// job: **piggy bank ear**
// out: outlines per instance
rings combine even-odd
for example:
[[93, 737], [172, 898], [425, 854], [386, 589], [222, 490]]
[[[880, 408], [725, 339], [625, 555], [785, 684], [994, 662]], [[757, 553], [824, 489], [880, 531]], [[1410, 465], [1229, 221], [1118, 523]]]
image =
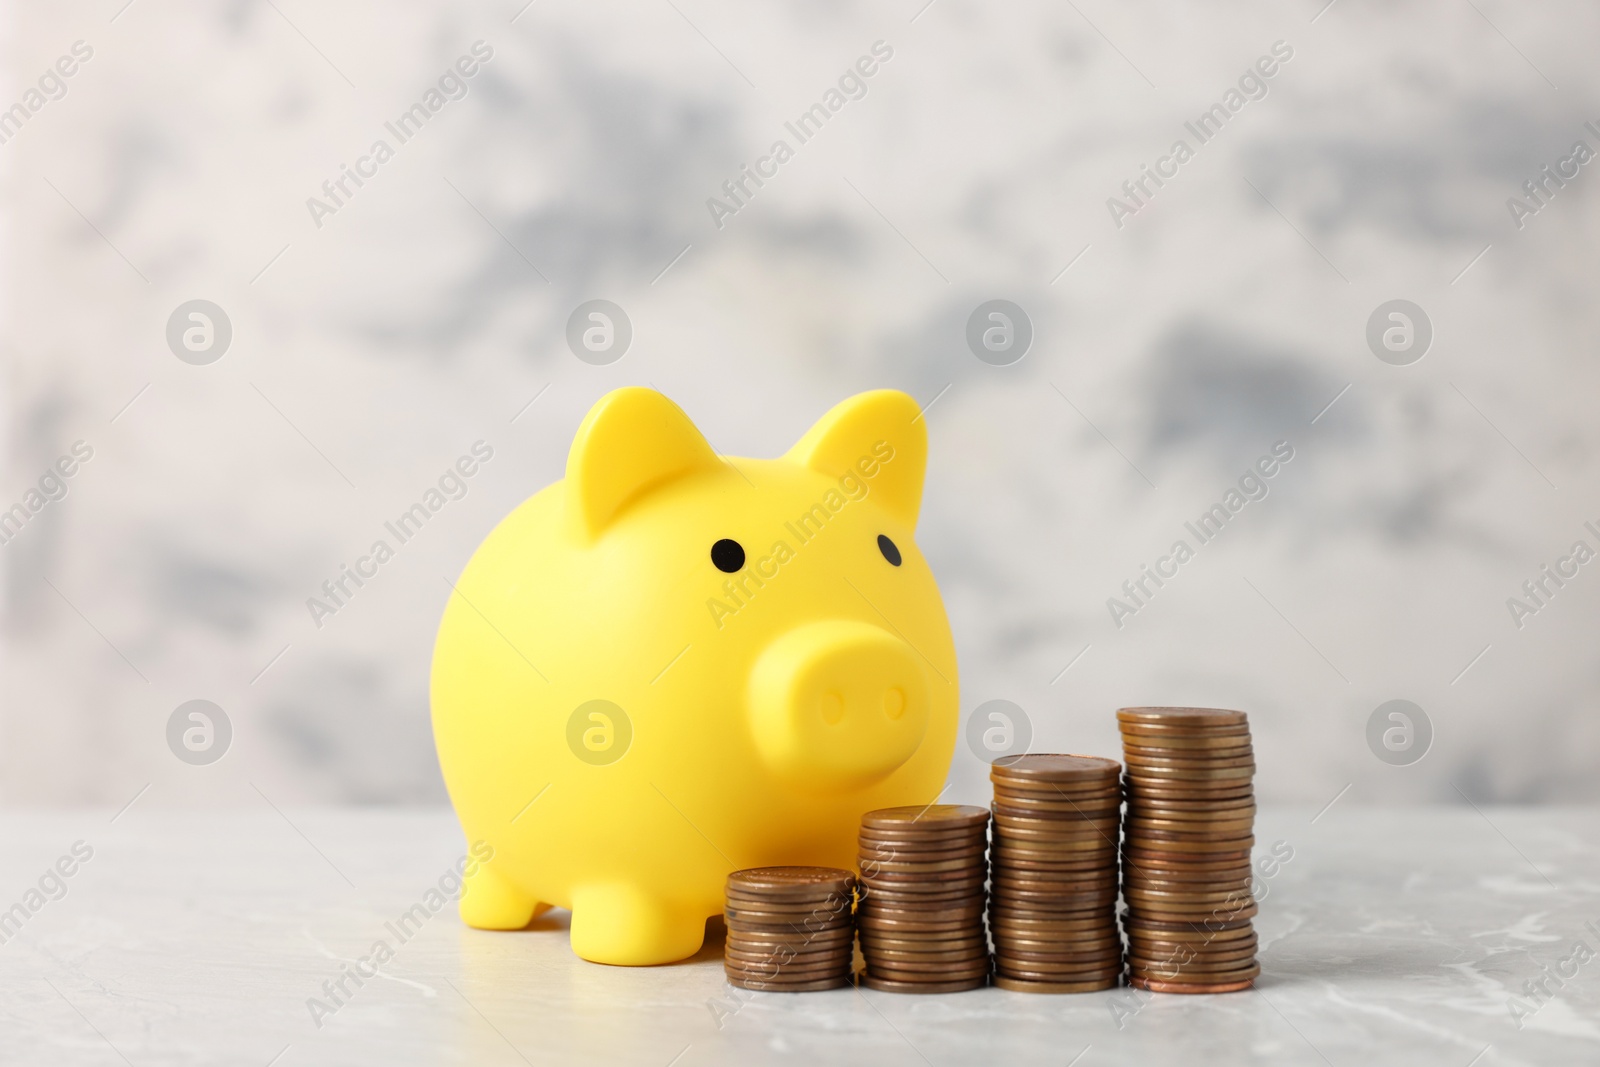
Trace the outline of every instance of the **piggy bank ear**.
[[919, 512], [925, 473], [927, 450], [926, 426], [916, 401], [898, 390], [876, 390], [852, 396], [827, 412], [784, 457], [834, 478], [850, 473], [869, 486], [869, 497], [914, 526]]
[[577, 431], [567, 462], [565, 487], [569, 528], [581, 541], [596, 540], [625, 505], [652, 489], [680, 477], [702, 470], [718, 470], [721, 464], [698, 429], [678, 406], [655, 390], [629, 386], [607, 394], [594, 405]]

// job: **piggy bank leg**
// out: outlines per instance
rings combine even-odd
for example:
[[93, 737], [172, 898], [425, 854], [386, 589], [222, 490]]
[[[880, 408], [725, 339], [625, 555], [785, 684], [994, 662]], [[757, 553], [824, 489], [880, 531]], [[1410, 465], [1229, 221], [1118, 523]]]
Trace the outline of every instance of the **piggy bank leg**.
[[459, 915], [468, 926], [481, 929], [507, 930], [522, 929], [536, 916], [550, 908], [549, 904], [541, 903], [512, 884], [490, 864], [481, 864], [464, 877], [464, 890], [459, 902]]
[[694, 909], [672, 904], [627, 883], [606, 883], [575, 888], [572, 894], [571, 947], [579, 957], [592, 962], [632, 966], [670, 963], [696, 954], [703, 944], [706, 918]]

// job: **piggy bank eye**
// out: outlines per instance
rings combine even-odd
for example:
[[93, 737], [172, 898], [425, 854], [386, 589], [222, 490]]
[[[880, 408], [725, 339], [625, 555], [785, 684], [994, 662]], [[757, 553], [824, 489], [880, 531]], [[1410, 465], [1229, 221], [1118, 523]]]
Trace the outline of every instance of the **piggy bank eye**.
[[711, 560], [720, 571], [727, 573], [737, 572], [743, 567], [746, 558], [745, 549], [736, 541], [724, 538], [715, 542], [711, 549]]
[[880, 534], [877, 539], [878, 546], [885, 559], [891, 564], [897, 567], [902, 564], [902, 556], [897, 546], [889, 537]]

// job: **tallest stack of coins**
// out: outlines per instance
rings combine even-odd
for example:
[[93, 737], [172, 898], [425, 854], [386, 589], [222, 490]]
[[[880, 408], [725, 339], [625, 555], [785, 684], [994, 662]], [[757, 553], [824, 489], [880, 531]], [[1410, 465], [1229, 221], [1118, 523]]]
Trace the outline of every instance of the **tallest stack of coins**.
[[1126, 807], [1123, 847], [1123, 890], [1130, 984], [1150, 991], [1178, 993], [1222, 993], [1248, 988], [1260, 971], [1251, 919], [1258, 909], [1251, 893], [1251, 850], [1254, 840], [1253, 753], [1247, 717], [1242, 711], [1191, 708], [1124, 708], [1117, 712], [1124, 747]]

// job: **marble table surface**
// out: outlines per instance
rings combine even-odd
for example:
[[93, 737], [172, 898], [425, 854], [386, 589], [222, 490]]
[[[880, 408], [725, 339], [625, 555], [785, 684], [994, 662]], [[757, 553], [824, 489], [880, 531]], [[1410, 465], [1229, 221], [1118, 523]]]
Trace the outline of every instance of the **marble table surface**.
[[[1294, 857], [1268, 878], [1258, 920], [1263, 974], [1255, 991], [1211, 997], [1152, 996], [1127, 990], [1070, 996], [1023, 995], [992, 989], [926, 998], [853, 989], [807, 994], [744, 994], [723, 983], [717, 937], [691, 962], [633, 970], [586, 964], [570, 954], [561, 911], [515, 934], [466, 930], [446, 905], [401, 942], [389, 924], [429, 893], [464, 850], [451, 813], [442, 810], [276, 809], [264, 803], [256, 810], [189, 813], [135, 805], [126, 811], [0, 814], [0, 962], [0, 1064], [232, 1064], [283, 1067], [316, 1064], [625, 1064], [654, 1067], [761, 1063], [906, 1065], [1009, 1064], [1397, 1064], [1488, 1067], [1600, 1062], [1600, 958], [1600, 834], [1595, 810], [1515, 808], [1392, 808], [1264, 809], [1257, 822], [1258, 855], [1285, 841]], [[381, 940], [394, 949], [386, 966], [330, 1012], [308, 1003]]]

